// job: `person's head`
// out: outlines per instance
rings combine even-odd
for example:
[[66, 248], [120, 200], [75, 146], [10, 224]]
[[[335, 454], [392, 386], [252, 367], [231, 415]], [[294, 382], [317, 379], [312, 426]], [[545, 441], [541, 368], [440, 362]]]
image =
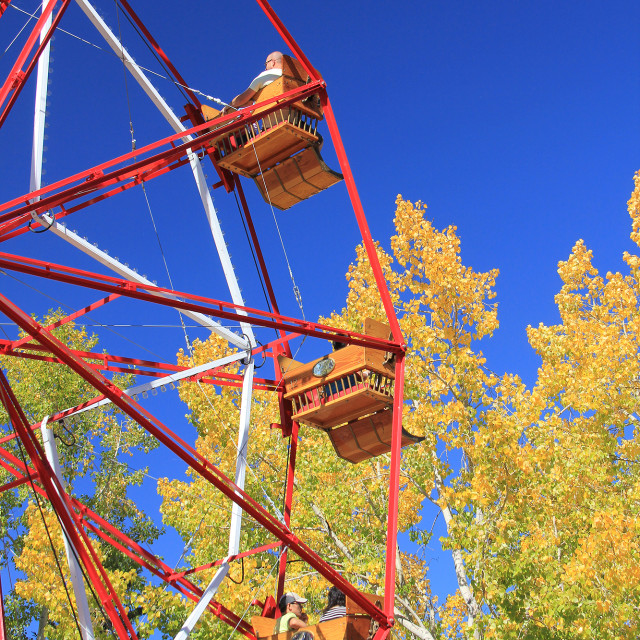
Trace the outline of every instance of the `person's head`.
[[332, 586], [328, 592], [328, 600], [327, 609], [337, 606], [346, 606], [346, 597], [344, 593], [338, 588], [336, 586]]
[[280, 599], [278, 605], [280, 610], [283, 615], [289, 612], [295, 613], [299, 617], [302, 613], [302, 605], [307, 602], [307, 600], [292, 592], [286, 592]]
[[265, 70], [278, 69], [282, 69], [283, 65], [283, 55], [280, 51], [271, 52], [267, 57], [265, 65]]

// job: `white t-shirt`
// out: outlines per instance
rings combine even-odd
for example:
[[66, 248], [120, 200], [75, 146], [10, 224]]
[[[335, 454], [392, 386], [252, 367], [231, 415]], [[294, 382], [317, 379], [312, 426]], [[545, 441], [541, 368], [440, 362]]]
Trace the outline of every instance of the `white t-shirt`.
[[258, 91], [269, 84], [281, 77], [282, 77], [282, 69], [269, 69], [271, 70], [266, 70], [261, 73], [250, 83], [249, 88], [254, 91]]

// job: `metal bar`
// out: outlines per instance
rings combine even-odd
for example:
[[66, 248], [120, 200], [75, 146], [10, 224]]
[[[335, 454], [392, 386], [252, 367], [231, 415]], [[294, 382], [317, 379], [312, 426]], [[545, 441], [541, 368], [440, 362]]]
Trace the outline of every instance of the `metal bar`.
[[0, 90], [0, 106], [4, 104], [8, 97], [7, 103], [0, 115], [0, 126], [1, 128], [19, 95], [24, 87], [42, 52], [48, 43], [71, 0], [62, 0], [62, 4], [50, 28], [40, 43], [33, 57], [23, 72], [22, 67], [41, 32], [43, 26], [51, 14], [55, 5], [54, 1], [43, 12], [23, 49], [3, 86]]
[[[46, 330], [50, 331], [74, 320], [120, 297], [119, 295], [111, 294], [63, 318], [47, 326]], [[26, 336], [25, 337], [9, 344], [11, 349], [17, 349], [30, 341], [32, 337]]]
[[280, 19], [267, 1], [268, 0], [257, 0], [258, 4], [262, 9], [292, 52], [300, 62], [309, 76], [313, 81], [321, 79], [321, 77], [311, 64], [297, 43], [293, 38]]
[[[136, 272], [98, 248], [92, 245], [72, 231], [46, 214], [41, 217], [50, 225], [50, 230], [57, 236], [61, 238], [96, 260], [114, 272], [130, 281], [142, 284], [153, 285], [151, 281]], [[199, 324], [209, 329], [229, 342], [242, 349], [246, 349], [249, 345], [247, 340], [222, 326], [205, 315], [191, 312], [185, 310], [184, 314]]]
[[[215, 361], [207, 363], [149, 382], [126, 389], [124, 392], [127, 396], [135, 398], [137, 395], [146, 393], [180, 381], [197, 375], [213, 368], [222, 367], [245, 358], [247, 355], [241, 352], [233, 354]], [[67, 410], [64, 412], [66, 417], [82, 413], [88, 410], [103, 406], [112, 402], [108, 398], [104, 398], [89, 407], [84, 407], [77, 410]]]
[[13, 489], [18, 487], [29, 482], [30, 479], [25, 477], [26, 478], [19, 479], [8, 483], [0, 487], [0, 493], [3, 493], [5, 491]]
[[402, 345], [404, 341], [384, 276], [378, 258], [376, 250], [368, 225], [355, 183], [329, 99], [326, 92], [321, 92], [321, 100], [325, 117], [335, 149], [339, 164], [344, 177], [345, 183], [363, 240], [367, 254], [388, 320], [391, 328], [394, 341]]
[[[289, 460], [287, 471], [287, 482], [285, 491], [284, 508], [284, 523], [287, 528], [290, 528], [291, 512], [295, 482], [295, 471], [297, 452], [299, 425], [298, 421], [292, 421], [292, 425], [290, 440]], [[277, 600], [278, 603], [284, 592], [284, 584], [288, 552], [287, 547], [283, 544], [282, 552], [279, 561], [279, 570], [277, 590]]]
[[68, 497], [58, 484], [39, 442], [28, 428], [26, 419], [18, 402], [13, 393], [4, 373], [0, 370], [0, 398], [23, 445], [38, 472], [48, 498], [57, 514], [63, 529], [72, 541], [103, 606], [116, 631], [121, 638], [137, 638], [124, 609], [107, 576], [88, 538], [79, 524], [72, 510], [67, 508]]
[[[228, 556], [221, 564], [219, 569], [205, 590], [200, 600], [175, 637], [175, 640], [185, 640], [191, 633], [228, 572], [230, 567], [231, 558], [239, 553], [239, 549], [243, 510], [238, 503], [234, 502], [232, 506], [228, 550]], [[252, 398], [253, 379], [255, 364], [252, 359], [247, 365], [245, 370], [241, 401], [240, 418], [236, 459], [235, 482], [236, 486], [243, 490], [245, 485], [247, 458], [247, 451], [250, 423], [250, 414]]]
[[[258, 522], [268, 531], [284, 543], [307, 563], [329, 581], [338, 587], [383, 626], [390, 626], [385, 614], [365, 597], [309, 547], [300, 540], [280, 521], [261, 506], [193, 448], [137, 403], [125, 394], [102, 375], [94, 371], [72, 353], [64, 344], [48, 333], [32, 318], [8, 300], [4, 295], [0, 294], [0, 310], [39, 342], [57, 354], [70, 368], [107, 397], [120, 409], [184, 461], [195, 471], [219, 490], [223, 495], [240, 505], [247, 514]], [[24, 425], [22, 430], [31, 435]]]
[[[2, 16], [5, 11], [9, 6], [11, 2], [11, 0], [0, 0], [0, 17]], [[1, 598], [0, 600], [0, 606], [1, 604]]]
[[[201, 595], [202, 591], [192, 583], [178, 574], [174, 574], [173, 570], [154, 555], [147, 551], [126, 535], [111, 525], [97, 514], [73, 497], [71, 501], [75, 510], [81, 514], [81, 521], [83, 526], [117, 549], [164, 581], [170, 584], [188, 598], [195, 600]], [[249, 624], [217, 602], [213, 602], [209, 607], [210, 611], [219, 618], [251, 639], [256, 639]], [[7, 470], [15, 476], [21, 475], [22, 482], [30, 482], [38, 474], [32, 469], [27, 470], [31, 477], [24, 476], [26, 470], [21, 461], [5, 450], [0, 449], [0, 454], [10, 460], [14, 466], [4, 465]], [[33, 489], [40, 495], [46, 498], [47, 494], [39, 485], [33, 484]], [[0, 464], [4, 461], [0, 457]]]
[[152, 47], [164, 62], [169, 70], [180, 85], [187, 93], [195, 105], [200, 109], [201, 103], [197, 97], [188, 86], [186, 82], [182, 77], [160, 46], [126, 0], [118, 0], [120, 4], [130, 16], [147, 39]]
[[[0, 640], [8, 640], [6, 632], [5, 620], [4, 605], [1, 578], [0, 574]], [[8, 5], [8, 1], [6, 6], [5, 4], [0, 5], [0, 17], [2, 13]]]
[[[53, 184], [0, 205], [0, 230], [5, 234], [30, 218], [32, 212], [42, 213], [53, 207], [62, 205], [79, 196], [92, 193], [113, 184], [119, 184], [126, 180], [147, 181], [170, 169], [165, 168], [172, 162], [180, 162], [180, 166], [186, 162], [191, 152], [206, 152], [211, 139], [235, 130], [242, 126], [259, 120], [264, 113], [278, 109], [281, 104], [289, 104], [316, 92], [321, 83], [308, 84], [226, 116], [219, 119], [224, 125], [213, 131], [209, 131], [210, 123], [206, 122], [181, 133], [177, 133], [57, 182]], [[145, 155], [164, 146], [168, 148], [148, 158], [138, 159]], [[189, 134], [198, 135], [195, 139], [187, 142], [177, 143]], [[264, 112], [254, 116], [254, 111], [265, 106]], [[104, 172], [117, 166], [121, 167], [108, 173]], [[12, 212], [4, 213], [14, 207], [19, 207]], [[33, 201], [38, 197], [42, 198], [40, 202]], [[64, 190], [54, 194], [58, 189]], [[68, 187], [75, 182], [75, 186]], [[7, 224], [10, 220], [14, 224]]]
[[[125, 49], [122, 43], [111, 31], [87, 0], [75, 0], [79, 5], [115, 53], [120, 57], [135, 79], [176, 132], [182, 132], [184, 141], [188, 143], [192, 140], [192, 136], [186, 133], [186, 128], [153, 86], [144, 73]], [[209, 225], [232, 299], [238, 305], [244, 305], [243, 299], [216, 211], [205, 177], [200, 160], [191, 148], [186, 148], [186, 152]], [[247, 337], [249, 344], [254, 345], [255, 341], [251, 325], [240, 321], [242, 331]], [[243, 310], [238, 310], [238, 315], [243, 315]]]
[[174, 579], [180, 577], [185, 577], [192, 574], [210, 569], [215, 566], [219, 566], [226, 561], [233, 561], [272, 549], [280, 547], [281, 542], [267, 544], [241, 553], [238, 553], [231, 557], [217, 560], [213, 562], [190, 569], [172, 574], [171, 578]]
[[[47, 43], [38, 59], [37, 67], [37, 77], [35, 103], [31, 170], [30, 187], [31, 191], [37, 191], [41, 186], [41, 182], [44, 140], [44, 134], [47, 100], [47, 91], [50, 57], [50, 43]], [[45, 0], [40, 8], [43, 13], [50, 4], [55, 3], [55, 0]], [[51, 27], [52, 21], [50, 14], [44, 25], [44, 30], [48, 31]], [[43, 43], [45, 34], [40, 32], [40, 43]]]
[[385, 597], [383, 606], [385, 614], [391, 626], [393, 624], [394, 618], [397, 534], [398, 530], [399, 484], [401, 456], [402, 421], [405, 361], [403, 355], [396, 357], [391, 450], [391, 457], [389, 469], [389, 495], [387, 525], [385, 580]]
[[[94, 633], [80, 566], [77, 557], [77, 553], [70, 538], [63, 532], [65, 548], [78, 614], [80, 628], [83, 640], [93, 640]], [[57, 448], [55, 441], [53, 430], [47, 426], [47, 416], [42, 422], [41, 429], [45, 454], [61, 487], [66, 491], [67, 487], [62, 475]]]
[[[272, 312], [279, 314], [279, 310], [274, 291], [261, 248], [246, 199], [242, 185], [238, 175], [234, 173], [234, 182], [236, 190], [240, 200], [251, 239], [256, 255], [260, 269], [267, 291]], [[280, 352], [291, 358], [291, 352], [289, 343], [285, 342]], [[284, 338], [285, 334], [280, 330], [279, 335]]]
[[[393, 342], [356, 333], [334, 329], [328, 326], [308, 321], [303, 321], [260, 310], [182, 292], [178, 292], [167, 288], [136, 284], [125, 280], [64, 266], [0, 252], [0, 267], [7, 269], [86, 287], [167, 306], [201, 312], [224, 319], [238, 321], [238, 316], [233, 311], [240, 308], [248, 314], [247, 321], [259, 326], [278, 329], [319, 338], [370, 347], [395, 353], [404, 353], [404, 347]], [[185, 300], [169, 300], [157, 295], [158, 292], [167, 292]]]

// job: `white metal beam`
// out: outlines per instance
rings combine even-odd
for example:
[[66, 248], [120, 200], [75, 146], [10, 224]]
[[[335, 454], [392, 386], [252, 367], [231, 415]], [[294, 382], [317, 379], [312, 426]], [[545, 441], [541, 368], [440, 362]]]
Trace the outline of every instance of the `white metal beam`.
[[[98, 14], [88, 0], [75, 0], [80, 7], [118, 57], [122, 59], [124, 64], [154, 104], [176, 132], [185, 131], [185, 127], [167, 103], [160, 95], [143, 71], [135, 62], [123, 45]], [[196, 154], [189, 152], [190, 163], [198, 191], [209, 222], [210, 227], [222, 265], [233, 302], [240, 306], [245, 306], [243, 299], [220, 226], [216, 211], [204, 174], [200, 160]], [[241, 323], [242, 330], [252, 345], [256, 345], [252, 327], [246, 323]], [[194, 137], [186, 135], [183, 139], [186, 143]], [[243, 312], [238, 311], [239, 315], [247, 315]]]
[[[58, 223], [49, 215], [43, 214], [40, 218], [47, 224], [52, 232], [122, 277], [130, 281], [152, 286], [153, 283], [130, 268], [82, 238], [62, 224]], [[246, 338], [227, 329], [205, 314], [180, 309], [181, 313], [203, 326], [209, 329], [239, 348], [245, 350], [249, 348], [249, 344]], [[179, 299], [167, 293], [149, 291], [151, 295], [169, 299]]]
[[[236, 362], [247, 357], [247, 353], [235, 353], [220, 359], [187, 369], [181, 372], [177, 372], [161, 378], [157, 378], [149, 382], [126, 389], [123, 393], [131, 397], [155, 391], [168, 385], [173, 385], [186, 378], [220, 367]], [[111, 399], [105, 398], [104, 399], [92, 405], [69, 414], [65, 418], [70, 417], [111, 403]]]
[[[174, 640], [186, 640], [211, 601], [228, 572], [230, 558], [238, 553], [239, 548], [243, 509], [234, 502], [232, 508], [228, 552], [228, 556], [218, 570], [191, 613], [176, 636]], [[235, 483], [240, 489], [244, 489], [245, 483], [247, 459], [246, 460], [250, 420], [250, 413], [254, 371], [254, 361], [252, 360], [246, 367], [243, 384], [240, 424], [237, 447]]]
[[[70, 571], [73, 589], [75, 597], [79, 624], [83, 640], [94, 640], [94, 635], [87, 598], [80, 566], [74, 548], [63, 527], [65, 550]], [[45, 454], [50, 464], [64, 491], [66, 491], [66, 484], [63, 477], [59, 461], [58, 453], [53, 430], [47, 426], [48, 416], [42, 420], [41, 429]]]

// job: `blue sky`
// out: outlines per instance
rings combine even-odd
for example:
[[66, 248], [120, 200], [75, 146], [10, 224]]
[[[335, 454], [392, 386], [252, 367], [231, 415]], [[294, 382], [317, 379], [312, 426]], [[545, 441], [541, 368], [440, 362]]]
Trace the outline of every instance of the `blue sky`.
[[[314, 65], [323, 73], [373, 236], [388, 247], [396, 195], [426, 202], [435, 227], [458, 226], [464, 263], [478, 270], [498, 269], [499, 332], [481, 347], [497, 374], [510, 371], [533, 383], [538, 361], [527, 344], [525, 326], [558, 321], [553, 299], [561, 284], [555, 269], [581, 237], [595, 254], [594, 264], [604, 273], [623, 268], [621, 252], [634, 250], [626, 207], [634, 172], [640, 168], [640, 46], [637, 35], [640, 6], [632, 1], [409, 2], [396, 4], [329, 0], [313, 6], [281, 0], [272, 5]], [[125, 83], [122, 66], [74, 4], [60, 26], [106, 50], [100, 50], [62, 32], [54, 40], [45, 181], [49, 183], [131, 150], [129, 110], [138, 147], [172, 133], [130, 77]], [[225, 4], [186, 0], [179, 3], [144, 0], [132, 4], [191, 87], [229, 102], [262, 68], [267, 54], [283, 45], [257, 5], [245, 0]], [[360, 239], [343, 184], [276, 216], [308, 320], [341, 308], [346, 295], [345, 273]], [[213, 246], [190, 174], [186, 169], [148, 183], [147, 194], [175, 288], [228, 300]], [[140, 188], [68, 218], [68, 225], [161, 284], [169, 286], [159, 246]], [[34, 84], [30, 82], [0, 133], [0, 199], [4, 201], [28, 191]], [[245, 188], [284, 314], [299, 316], [273, 216], [251, 183]], [[213, 194], [248, 306], [265, 306], [233, 197], [218, 190]], [[115, 353], [149, 355], [138, 344], [170, 362], [184, 342], [179, 329], [117, 328], [127, 340], [100, 329], [101, 345]], [[46, 233], [10, 241], [1, 250], [92, 269], [95, 265]], [[117, 324], [176, 323], [175, 313], [139, 311], [135, 304], [119, 302], [95, 316], [100, 322]], [[40, 314], [58, 303], [0, 273], [1, 290], [30, 313]], [[74, 309], [100, 296], [20, 278]], [[140, 64], [163, 73], [121, 16], [123, 41]], [[0, 20], [0, 52], [4, 51], [27, 18], [10, 8]], [[155, 85], [180, 115], [185, 101], [169, 82], [159, 77]], [[113, 1], [95, 0], [111, 29], [119, 31]], [[0, 59], [0, 73], [4, 79], [25, 34]], [[330, 167], [338, 168], [325, 126], [323, 153]], [[31, 13], [39, 6], [35, 0], [14, 0], [13, 4]], [[162, 414], [181, 421], [185, 409], [162, 407]]]

